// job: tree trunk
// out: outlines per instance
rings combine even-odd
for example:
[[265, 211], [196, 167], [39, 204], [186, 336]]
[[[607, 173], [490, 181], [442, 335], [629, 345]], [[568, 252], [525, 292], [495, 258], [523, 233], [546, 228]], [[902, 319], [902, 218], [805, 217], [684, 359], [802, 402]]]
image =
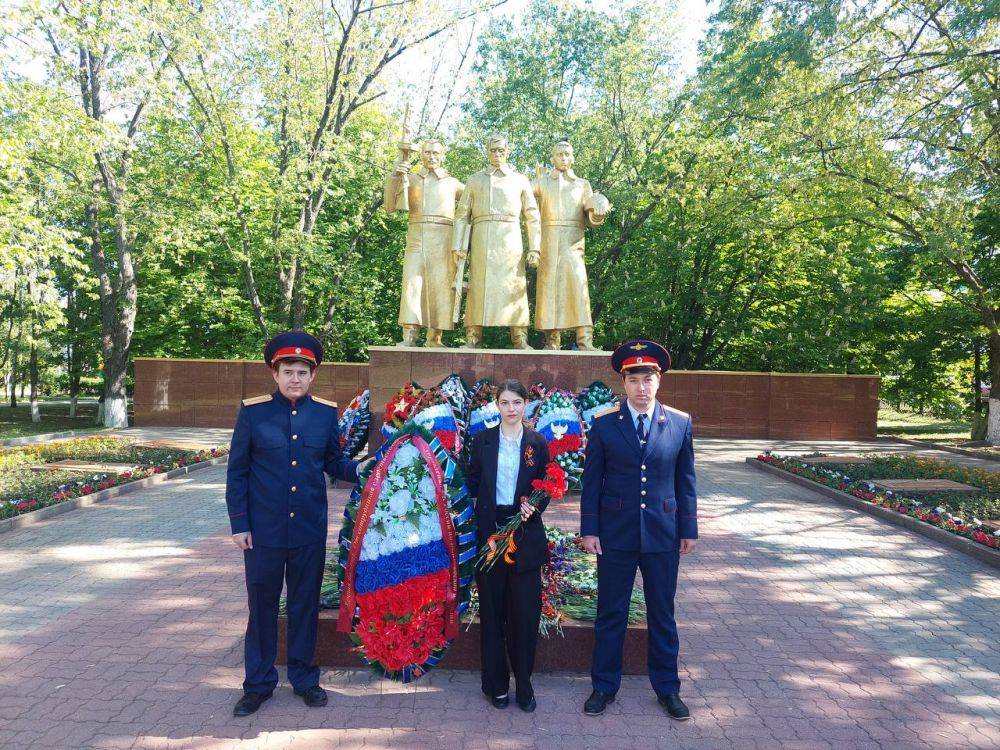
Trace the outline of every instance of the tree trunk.
[[989, 337], [989, 347], [988, 354], [990, 373], [990, 392], [988, 406], [988, 422], [987, 439], [990, 444], [995, 445], [1000, 444], [1000, 387], [997, 386], [1000, 382], [1000, 333], [991, 330]]
[[31, 421], [38, 424], [41, 420], [38, 398], [38, 356], [37, 345], [33, 340], [31, 345], [29, 363], [30, 391], [30, 405]]
[[14, 342], [13, 352], [11, 360], [10, 381], [10, 395], [9, 404], [11, 408], [17, 408], [17, 396], [16, 392], [18, 381], [19, 349], [20, 338], [18, 337]]
[[982, 349], [978, 337], [974, 342], [973, 392], [973, 398], [972, 403], [973, 409], [976, 415], [981, 415], [983, 406], [981, 389], [982, 377]]
[[128, 356], [127, 349], [124, 353], [119, 350], [114, 357], [105, 361], [105, 381], [104, 426], [111, 428], [124, 428], [128, 426], [127, 415], [127, 400], [126, 383]]

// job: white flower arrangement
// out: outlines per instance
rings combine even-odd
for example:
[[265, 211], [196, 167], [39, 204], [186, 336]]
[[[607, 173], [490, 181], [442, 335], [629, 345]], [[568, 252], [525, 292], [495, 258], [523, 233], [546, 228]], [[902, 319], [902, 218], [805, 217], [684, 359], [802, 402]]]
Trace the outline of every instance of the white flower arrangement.
[[411, 443], [406, 443], [397, 450], [384, 481], [370, 519], [369, 533], [364, 538], [361, 555], [361, 560], [370, 560], [441, 539], [442, 533], [438, 517], [434, 482], [420, 453]]

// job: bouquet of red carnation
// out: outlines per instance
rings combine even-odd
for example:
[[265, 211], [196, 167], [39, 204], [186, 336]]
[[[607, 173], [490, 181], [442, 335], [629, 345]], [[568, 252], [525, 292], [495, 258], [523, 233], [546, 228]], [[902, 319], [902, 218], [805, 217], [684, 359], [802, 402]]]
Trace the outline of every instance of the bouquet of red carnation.
[[[521, 513], [516, 513], [507, 523], [495, 533], [489, 536], [486, 544], [477, 556], [475, 563], [476, 568], [484, 572], [489, 570], [501, 557], [507, 564], [513, 564], [517, 546], [514, 540], [515, 531], [523, 524]], [[531, 481], [533, 491], [529, 497], [523, 499], [533, 508], [537, 508], [543, 499], [558, 500], [565, 496], [568, 486], [568, 475], [556, 462], [549, 462], [546, 467], [544, 478]]]

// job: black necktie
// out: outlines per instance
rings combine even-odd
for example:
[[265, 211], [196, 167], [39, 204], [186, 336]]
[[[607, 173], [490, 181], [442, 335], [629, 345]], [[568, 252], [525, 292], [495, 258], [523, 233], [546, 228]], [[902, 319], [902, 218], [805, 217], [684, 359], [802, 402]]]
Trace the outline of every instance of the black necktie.
[[637, 433], [640, 445], [640, 446], [644, 446], [646, 441], [646, 435], [645, 420], [647, 416], [644, 412], [638, 416], [639, 423], [638, 421]]

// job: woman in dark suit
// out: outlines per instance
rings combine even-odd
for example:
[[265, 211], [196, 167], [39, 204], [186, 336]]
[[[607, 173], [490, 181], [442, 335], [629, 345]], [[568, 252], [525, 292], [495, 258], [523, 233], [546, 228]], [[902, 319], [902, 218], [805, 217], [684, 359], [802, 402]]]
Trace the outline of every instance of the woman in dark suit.
[[481, 550], [490, 535], [519, 512], [524, 520], [514, 537], [516, 548], [513, 564], [498, 560], [489, 571], [476, 573], [479, 601], [482, 690], [497, 709], [509, 705], [509, 674], [507, 656], [516, 681], [515, 701], [522, 710], [532, 713], [536, 706], [531, 680], [541, 609], [541, 569], [548, 557], [548, 546], [540, 515], [545, 507], [545, 500], [536, 511], [525, 501], [532, 491], [531, 480], [543, 477], [549, 457], [546, 439], [522, 422], [528, 393], [518, 380], [508, 380], [501, 383], [497, 401], [502, 419], [500, 425], [481, 432], [473, 438], [466, 478], [470, 494], [476, 498], [478, 544]]

